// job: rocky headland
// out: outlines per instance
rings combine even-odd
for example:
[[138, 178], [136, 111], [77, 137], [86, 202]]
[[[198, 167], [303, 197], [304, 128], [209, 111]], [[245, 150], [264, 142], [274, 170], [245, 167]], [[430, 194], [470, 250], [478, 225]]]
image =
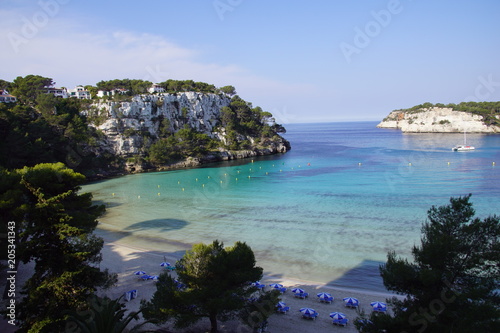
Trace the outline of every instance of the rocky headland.
[[500, 133], [500, 127], [495, 119], [500, 121], [500, 114], [488, 114], [488, 118], [483, 115], [470, 112], [456, 110], [450, 107], [433, 107], [424, 108], [415, 108], [404, 110], [397, 110], [393, 111], [381, 122], [376, 126], [380, 128], [390, 128], [399, 129], [403, 132], [412, 133], [453, 133], [457, 132], [480, 133]]
[[[124, 170], [128, 172], [139, 172], [149, 170], [162, 170], [175, 168], [194, 167], [206, 163], [280, 153], [284, 153], [291, 149], [289, 142], [282, 137], [277, 132], [264, 136], [253, 133], [245, 133], [241, 131], [231, 131], [223, 125], [221, 110], [225, 107], [230, 107], [232, 99], [224, 94], [193, 92], [181, 92], [179, 93], [167, 93], [136, 95], [125, 101], [110, 101], [103, 99], [93, 102], [83, 113], [90, 121], [90, 125], [97, 129], [100, 134], [96, 155], [111, 154], [124, 159]], [[143, 157], [147, 156], [148, 149], [152, 144], [177, 132], [187, 128], [192, 129], [198, 133], [205, 134], [219, 142], [220, 146], [200, 156], [189, 156], [177, 161], [173, 161], [160, 165], [155, 165], [147, 162]], [[226, 148], [231, 140], [248, 143], [244, 147], [237, 149]], [[263, 117], [262, 122], [270, 124], [269, 128], [280, 128], [284, 130], [282, 126], [274, 124], [272, 117]]]

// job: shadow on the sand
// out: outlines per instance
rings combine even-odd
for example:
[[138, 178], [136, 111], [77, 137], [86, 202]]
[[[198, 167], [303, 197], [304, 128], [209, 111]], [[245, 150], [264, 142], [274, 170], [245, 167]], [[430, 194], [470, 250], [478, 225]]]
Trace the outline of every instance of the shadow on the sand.
[[148, 220], [135, 223], [125, 228], [124, 230], [132, 232], [141, 231], [141, 230], [158, 229], [159, 232], [163, 232], [168, 231], [182, 229], [189, 223], [183, 220], [173, 219], [169, 219], [165, 218], [165, 219], [160, 218], [158, 219]]

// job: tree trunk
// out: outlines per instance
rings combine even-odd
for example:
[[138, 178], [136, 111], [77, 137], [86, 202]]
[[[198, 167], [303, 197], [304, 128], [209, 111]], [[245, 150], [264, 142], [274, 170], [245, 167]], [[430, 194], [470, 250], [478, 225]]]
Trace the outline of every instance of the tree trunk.
[[218, 332], [217, 321], [217, 315], [215, 313], [211, 313], [209, 317], [211, 325], [211, 333], [216, 333]]

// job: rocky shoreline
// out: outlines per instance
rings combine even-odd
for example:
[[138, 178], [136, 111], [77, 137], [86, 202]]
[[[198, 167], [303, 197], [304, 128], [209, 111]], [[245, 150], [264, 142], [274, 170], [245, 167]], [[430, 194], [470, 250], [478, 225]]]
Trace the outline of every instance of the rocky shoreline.
[[[453, 110], [452, 108], [430, 107], [432, 108], [422, 109], [414, 111], [396, 110], [391, 112], [384, 120], [377, 125], [378, 128], [388, 128], [399, 129], [403, 132], [408, 133], [456, 133], [460, 132], [477, 133], [500, 133], [500, 127], [484, 123], [483, 116], [467, 112]], [[500, 119], [498, 115], [495, 118]]]
[[200, 167], [207, 164], [233, 160], [246, 159], [261, 156], [265, 156], [281, 154], [288, 152], [291, 148], [289, 142], [283, 139], [282, 141], [274, 144], [267, 148], [248, 150], [240, 150], [236, 151], [220, 150], [216, 152], [212, 152], [202, 157], [189, 157], [183, 160], [160, 166], [156, 166], [146, 163], [137, 163], [125, 162], [123, 168], [119, 168], [107, 170], [100, 170], [94, 174], [86, 176], [88, 181], [95, 181], [113, 178], [127, 175], [137, 173], [154, 172], [174, 170], [194, 168]]

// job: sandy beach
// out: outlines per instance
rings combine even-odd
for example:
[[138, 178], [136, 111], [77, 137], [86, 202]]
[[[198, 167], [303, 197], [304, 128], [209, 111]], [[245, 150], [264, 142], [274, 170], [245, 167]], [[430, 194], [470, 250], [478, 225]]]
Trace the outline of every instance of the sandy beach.
[[[287, 314], [274, 314], [270, 317], [267, 332], [277, 333], [294, 332], [358, 332], [352, 323], [357, 316], [356, 309], [346, 308], [342, 299], [346, 297], [356, 297], [360, 302], [360, 308], [368, 313], [371, 311], [370, 302], [383, 300], [394, 295], [365, 291], [341, 289], [309, 282], [275, 279], [270, 276], [265, 276], [261, 282], [269, 288], [268, 284], [276, 282], [282, 284], [289, 289], [282, 296], [282, 300], [291, 308]], [[151, 280], [145, 281], [140, 280], [133, 272], [142, 270], [151, 275], [161, 274], [163, 268], [159, 265], [165, 259], [173, 264], [180, 256], [170, 255], [145, 249], [134, 248], [114, 242], [106, 242], [102, 250], [103, 258], [100, 268], [106, 268], [118, 274], [118, 283], [110, 289], [102, 292], [111, 298], [116, 298], [131, 290], [137, 290], [138, 294], [137, 298], [127, 302], [127, 310], [134, 311], [139, 309], [141, 299], [149, 300], [156, 290], [155, 282]], [[202, 321], [188, 329], [182, 330], [173, 329], [168, 323], [161, 326], [147, 326], [174, 332], [208, 332], [210, 327], [208, 320]], [[220, 322], [220, 332], [252, 332], [249, 328], [235, 320], [224, 323]], [[341, 312], [347, 315], [349, 322], [345, 328], [333, 325], [329, 314], [336, 311]], [[314, 320], [303, 319], [298, 309], [309, 306], [319, 312], [319, 316]], [[323, 291], [331, 293], [335, 300], [331, 304], [319, 302], [316, 294]], [[300, 287], [311, 295], [306, 299], [297, 299], [289, 290], [294, 287]]]

